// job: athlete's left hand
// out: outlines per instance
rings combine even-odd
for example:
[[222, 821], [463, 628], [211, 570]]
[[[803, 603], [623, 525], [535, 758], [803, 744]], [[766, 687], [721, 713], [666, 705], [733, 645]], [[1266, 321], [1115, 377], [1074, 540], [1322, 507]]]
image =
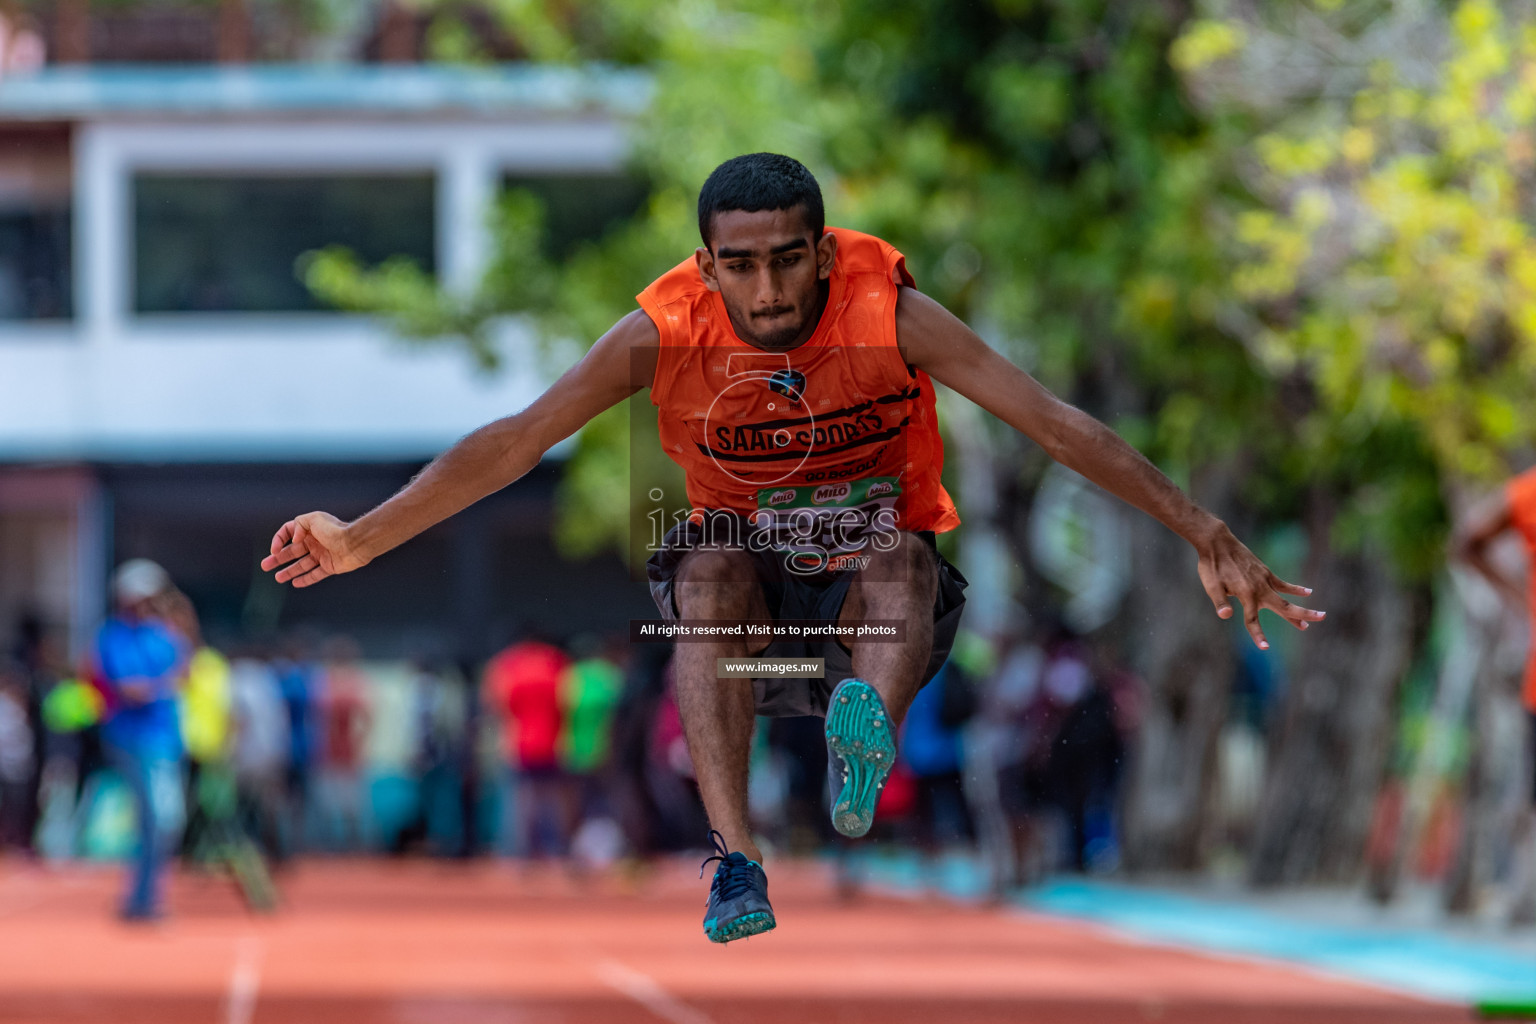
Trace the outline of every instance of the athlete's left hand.
[[1240, 602], [1246, 627], [1258, 648], [1268, 650], [1269, 644], [1259, 624], [1258, 609], [1265, 608], [1279, 615], [1298, 629], [1305, 630], [1311, 623], [1325, 618], [1326, 612], [1302, 608], [1285, 600], [1279, 595], [1308, 596], [1312, 589], [1282, 581], [1221, 523], [1204, 544], [1198, 546], [1198, 571], [1203, 587], [1214, 604], [1219, 617], [1229, 619], [1234, 612], [1228, 597], [1234, 597]]

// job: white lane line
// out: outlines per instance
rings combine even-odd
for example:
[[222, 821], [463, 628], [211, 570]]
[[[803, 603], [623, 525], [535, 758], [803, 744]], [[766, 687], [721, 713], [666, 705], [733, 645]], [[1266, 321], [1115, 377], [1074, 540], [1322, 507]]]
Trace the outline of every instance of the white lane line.
[[595, 972], [604, 983], [643, 1006], [656, 1016], [675, 1024], [714, 1024], [712, 1018], [675, 998], [651, 977], [613, 959], [603, 959], [594, 964]]
[[224, 1024], [251, 1024], [259, 991], [262, 950], [261, 941], [252, 935], [241, 939], [237, 947], [234, 964], [230, 976], [224, 1016]]

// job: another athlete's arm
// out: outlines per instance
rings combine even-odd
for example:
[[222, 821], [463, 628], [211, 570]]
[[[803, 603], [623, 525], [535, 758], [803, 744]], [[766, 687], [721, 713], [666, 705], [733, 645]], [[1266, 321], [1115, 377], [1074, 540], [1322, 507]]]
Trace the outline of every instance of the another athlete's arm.
[[1197, 550], [1199, 578], [1221, 618], [1231, 617], [1230, 595], [1241, 602], [1246, 626], [1259, 648], [1269, 646], [1258, 621], [1258, 608], [1268, 608], [1302, 630], [1325, 613], [1301, 608], [1283, 599], [1280, 594], [1304, 596], [1312, 591], [1280, 580], [1216, 518], [1187, 497], [1153, 464], [1101, 422], [1055, 397], [1028, 373], [1009, 362], [940, 304], [912, 288], [901, 288], [896, 315], [897, 339], [906, 360], [1030, 437], [1059, 462], [1164, 523]]
[[274, 578], [304, 588], [332, 575], [357, 569], [473, 503], [515, 481], [533, 468], [549, 448], [573, 433], [595, 416], [650, 384], [660, 334], [647, 314], [636, 309], [605, 334], [589, 352], [525, 410], [480, 427], [437, 457], [407, 485], [381, 505], [349, 524], [323, 512], [310, 512], [284, 524], [272, 538], [271, 554], [260, 563], [265, 571], [278, 570]]
[[1501, 493], [1496, 502], [1478, 512], [1455, 540], [1453, 546], [1454, 554], [1490, 583], [1497, 591], [1520, 605], [1524, 603], [1525, 597], [1517, 584], [1495, 568], [1488, 558], [1488, 546], [1507, 530], [1513, 527], [1513, 512], [1507, 495]]

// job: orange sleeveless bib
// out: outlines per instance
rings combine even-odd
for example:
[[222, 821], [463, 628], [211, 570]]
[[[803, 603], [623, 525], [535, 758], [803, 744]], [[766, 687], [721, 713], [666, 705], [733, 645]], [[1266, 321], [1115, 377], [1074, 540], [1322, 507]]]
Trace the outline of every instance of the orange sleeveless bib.
[[736, 337], [721, 296], [705, 287], [692, 257], [662, 276], [636, 298], [658, 327], [661, 343], [650, 399], [656, 406], [664, 451], [685, 470], [689, 502], [695, 511], [721, 509], [745, 514], [755, 526], [772, 526], [788, 548], [807, 545], [833, 554], [861, 549], [870, 528], [944, 532], [959, 525], [959, 516], [940, 481], [943, 457], [931, 380], [905, 363], [896, 345], [895, 311], [899, 285], [914, 286], [900, 252], [875, 237], [843, 229], [829, 229], [839, 241], [825, 311], [811, 339], [793, 351], [770, 354]]

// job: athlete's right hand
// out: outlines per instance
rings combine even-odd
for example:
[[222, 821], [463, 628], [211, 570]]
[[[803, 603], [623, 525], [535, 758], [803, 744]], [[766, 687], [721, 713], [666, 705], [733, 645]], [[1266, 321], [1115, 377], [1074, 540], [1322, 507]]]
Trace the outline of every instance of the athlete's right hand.
[[279, 583], [292, 582], [295, 587], [308, 587], [328, 577], [360, 568], [370, 560], [360, 555], [353, 546], [348, 535], [348, 525], [328, 513], [311, 512], [288, 521], [275, 534], [271, 543], [271, 553], [261, 561], [261, 568], [266, 571], [278, 570], [274, 578]]

